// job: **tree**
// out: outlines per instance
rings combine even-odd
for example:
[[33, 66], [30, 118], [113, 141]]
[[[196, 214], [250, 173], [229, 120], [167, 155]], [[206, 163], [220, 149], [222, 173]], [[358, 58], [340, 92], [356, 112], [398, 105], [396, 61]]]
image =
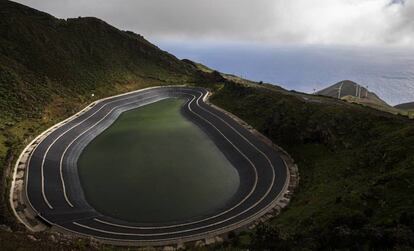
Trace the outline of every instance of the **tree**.
[[281, 236], [279, 229], [275, 227], [268, 224], [262, 224], [257, 227], [256, 231], [252, 234], [252, 249], [255, 250], [285, 250], [286, 248], [286, 240], [284, 240]]

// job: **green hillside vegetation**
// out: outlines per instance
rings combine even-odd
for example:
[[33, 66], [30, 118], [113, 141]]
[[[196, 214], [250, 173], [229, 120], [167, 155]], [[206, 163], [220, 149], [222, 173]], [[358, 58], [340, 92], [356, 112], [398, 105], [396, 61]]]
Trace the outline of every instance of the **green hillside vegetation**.
[[58, 99], [62, 97], [85, 101], [94, 93], [96, 98], [101, 97], [103, 93], [108, 94], [153, 84], [190, 82], [194, 81], [195, 73], [194, 67], [179, 60], [167, 53], [160, 50], [140, 36], [131, 32], [121, 31], [96, 18], [78, 18], [65, 20], [59, 19], [12, 2], [2, 1], [0, 7], [0, 56], [1, 74], [0, 107], [2, 111], [2, 118], [11, 119], [17, 114], [21, 116], [37, 116], [42, 111], [37, 107], [29, 105], [35, 102], [40, 102], [44, 105], [50, 103], [50, 98]]
[[249, 233], [231, 233], [229, 242], [223, 245], [222, 250], [239, 249], [266, 250], [331, 250], [335, 249], [350, 250], [411, 249], [414, 245], [414, 154], [414, 123], [406, 118], [329, 97], [290, 92], [267, 84], [257, 84], [228, 78], [213, 70], [199, 67], [187, 61], [181, 61], [153, 45], [134, 33], [121, 31], [96, 18], [57, 19], [49, 15], [9, 1], [0, 1], [0, 168], [3, 174], [1, 183], [2, 193], [0, 200], [0, 225], [9, 225], [13, 231], [0, 230], [0, 246], [2, 250], [88, 250], [93, 249], [88, 240], [54, 240], [45, 233], [34, 235], [40, 241], [32, 240], [22, 227], [15, 223], [6, 202], [11, 167], [24, 146], [44, 129], [76, 112], [95, 99], [148, 86], [171, 84], [188, 84], [208, 87], [214, 91], [212, 102], [242, 118], [289, 152], [299, 165], [301, 181], [288, 208], [278, 217]]
[[338, 101], [334, 102], [316, 102], [304, 99], [295, 94], [288, 95], [284, 92], [235, 84], [227, 84], [212, 97], [212, 101], [221, 107], [239, 116], [288, 151], [298, 163], [301, 177], [301, 183], [288, 209], [270, 223], [259, 227], [255, 234], [235, 238], [236, 243], [246, 239], [250, 239], [246, 247], [261, 249], [288, 249], [297, 250], [301, 248], [312, 250], [319, 249], [397, 249], [414, 246], [414, 187], [411, 182], [414, 177], [414, 157], [411, 153], [414, 149], [414, 123], [408, 119], [375, 110]]

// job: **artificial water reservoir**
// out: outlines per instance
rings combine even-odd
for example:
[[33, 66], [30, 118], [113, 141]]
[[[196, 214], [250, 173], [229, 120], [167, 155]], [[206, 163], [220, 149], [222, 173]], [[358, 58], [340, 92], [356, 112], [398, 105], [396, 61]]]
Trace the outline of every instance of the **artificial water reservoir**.
[[132, 222], [161, 224], [192, 220], [211, 214], [226, 206], [236, 193], [240, 183], [239, 176], [236, 170], [204, 132], [181, 114], [180, 109], [186, 100], [170, 98], [123, 113], [110, 127], [92, 141], [83, 151], [78, 161], [78, 170], [83, 190], [87, 200], [95, 209], [106, 215]]

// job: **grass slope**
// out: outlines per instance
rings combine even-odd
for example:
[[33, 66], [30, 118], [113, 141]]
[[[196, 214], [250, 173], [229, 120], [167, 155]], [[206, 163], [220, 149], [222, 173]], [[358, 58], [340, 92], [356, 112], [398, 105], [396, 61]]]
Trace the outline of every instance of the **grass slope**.
[[414, 156], [410, 153], [414, 152], [414, 123], [408, 119], [339, 101], [333, 102], [311, 102], [295, 94], [288, 95], [281, 91], [231, 84], [227, 84], [211, 98], [213, 102], [239, 116], [288, 151], [298, 163], [301, 177], [301, 183], [288, 209], [266, 226], [260, 227], [253, 237], [249, 247], [255, 249], [300, 249], [385, 249], [414, 247], [414, 186], [412, 182], [414, 178]]
[[115, 92], [114, 84], [119, 84], [118, 88], [126, 89], [126, 82], [136, 87], [142, 87], [146, 83], [174, 83], [194, 80], [195, 72], [194, 67], [179, 60], [146, 41], [142, 36], [129, 32], [121, 31], [96, 18], [57, 19], [49, 15], [9, 1], [0, 1], [0, 8], [0, 96], [0, 106], [3, 118], [15, 117], [17, 113], [22, 116], [37, 116], [42, 110], [35, 106], [30, 106], [35, 102], [41, 102], [44, 106], [50, 102], [50, 98], [69, 97], [76, 99], [88, 99], [93, 92], [98, 99], [102, 93]]

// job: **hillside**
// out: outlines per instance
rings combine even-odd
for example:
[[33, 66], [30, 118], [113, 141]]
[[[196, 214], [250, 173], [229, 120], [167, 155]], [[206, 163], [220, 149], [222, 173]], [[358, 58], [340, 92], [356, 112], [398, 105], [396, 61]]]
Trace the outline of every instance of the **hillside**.
[[300, 95], [270, 88], [266, 89], [237, 84], [227, 84], [212, 97], [212, 101], [221, 107], [237, 115], [288, 151], [298, 164], [301, 178], [299, 188], [295, 193], [290, 205], [282, 214], [271, 222], [258, 228], [254, 234], [243, 233], [234, 238], [234, 242], [243, 247], [256, 250], [411, 250], [414, 246], [414, 188], [411, 181], [414, 177], [414, 156], [410, 153], [414, 152], [414, 123], [406, 118], [356, 105], [320, 97]]
[[414, 102], [408, 102], [410, 103], [406, 103], [400, 104], [395, 106], [395, 108], [408, 111], [414, 111]]
[[389, 105], [373, 92], [370, 91], [364, 87], [352, 81], [348, 80], [344, 80], [315, 93], [318, 95], [326, 96], [334, 98], [338, 98], [353, 103], [361, 104], [367, 106], [380, 110], [396, 114], [405, 113]]
[[[2, 117], [10, 118], [11, 114], [16, 115], [39, 114], [37, 108], [30, 105], [33, 101], [40, 102], [44, 105], [50, 102], [50, 97], [58, 99], [63, 95], [75, 98], [86, 98], [94, 93], [97, 98], [108, 91], [116, 83], [120, 89], [125, 88], [127, 83], [134, 85], [134, 88], [151, 83], [181, 82], [194, 81], [195, 71], [192, 66], [181, 61], [146, 41], [142, 36], [129, 32], [121, 31], [98, 19], [89, 17], [64, 20], [55, 18], [49, 15], [9, 1], [0, 1], [0, 71], [1, 75], [0, 108], [3, 112]], [[8, 92], [13, 93], [13, 97], [4, 97]]]
[[[414, 123], [406, 118], [331, 98], [336, 93], [332, 90], [330, 97], [291, 92], [266, 84], [258, 85], [253, 82], [228, 75], [223, 75], [202, 65], [186, 60], [181, 61], [153, 45], [137, 34], [121, 31], [96, 18], [57, 19], [45, 13], [8, 1], [0, 1], [0, 117], [0, 167], [2, 174], [0, 205], [0, 246], [2, 250], [90, 250], [96, 248], [89, 239], [63, 239], [43, 233], [32, 236], [16, 223], [10, 213], [6, 202], [10, 168], [25, 144], [44, 129], [74, 113], [94, 99], [153, 85], [178, 84], [200, 85], [208, 87], [214, 92], [211, 101], [241, 118], [287, 150], [298, 163], [301, 180], [289, 206], [279, 217], [251, 232], [231, 233], [229, 241], [222, 245], [222, 250], [242, 249], [257, 250], [350, 250], [411, 250], [414, 245], [414, 187], [412, 183], [414, 177]], [[367, 94], [375, 103], [382, 104], [373, 94]], [[352, 82], [349, 88], [352, 96]]]
[[14, 159], [25, 144], [41, 131], [77, 111], [94, 100], [111, 95], [154, 85], [201, 83], [205, 81], [213, 82], [223, 80], [212, 74], [201, 72], [194, 67], [161, 50], [137, 34], [119, 30], [96, 18], [88, 17], [63, 20], [11, 1], [0, 1], [0, 165], [1, 175], [0, 224], [13, 222], [6, 207], [6, 178]]
[[199, 70], [206, 73], [211, 73], [215, 72], [220, 74], [223, 78], [229, 81], [242, 84], [252, 85], [263, 84], [263, 83], [256, 82], [246, 79], [240, 77], [235, 75], [226, 73], [218, 72], [212, 69], [207, 66], [200, 63], [194, 62], [188, 59], [183, 59], [183, 61], [194, 66], [195, 67]]
[[328, 96], [341, 99], [347, 96], [358, 97], [369, 100], [373, 102], [379, 103], [386, 104], [386, 102], [379, 98], [375, 93], [368, 91], [365, 87], [361, 86], [354, 82], [349, 80], [344, 80], [317, 92], [316, 94], [322, 95], [324, 96]]

